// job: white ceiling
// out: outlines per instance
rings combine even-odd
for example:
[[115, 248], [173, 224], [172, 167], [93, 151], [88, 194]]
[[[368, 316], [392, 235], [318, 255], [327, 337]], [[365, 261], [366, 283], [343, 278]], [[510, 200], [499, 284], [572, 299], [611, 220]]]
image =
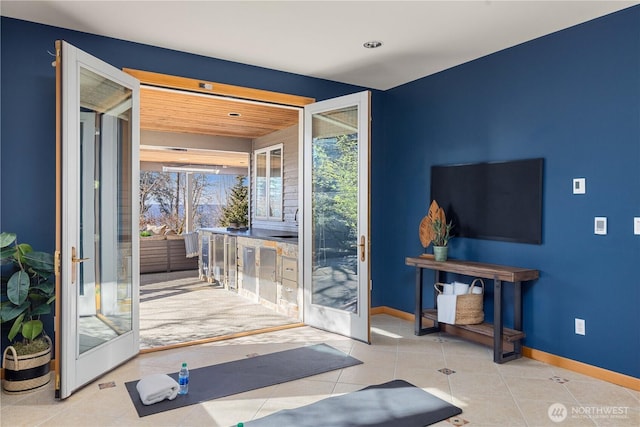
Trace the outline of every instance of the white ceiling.
[[[2, 15], [156, 46], [378, 89], [385, 90], [527, 41], [639, 3], [639, 1], [325, 1], [1, 1], [0, 10]], [[383, 46], [377, 49], [364, 49], [363, 43], [371, 40], [383, 41]]]

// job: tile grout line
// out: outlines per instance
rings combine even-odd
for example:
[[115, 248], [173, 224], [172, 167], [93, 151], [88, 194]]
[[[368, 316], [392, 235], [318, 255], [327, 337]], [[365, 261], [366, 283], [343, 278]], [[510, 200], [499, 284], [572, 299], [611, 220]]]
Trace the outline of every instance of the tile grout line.
[[[444, 364], [445, 367], [448, 368], [447, 357], [444, 344], [444, 339], [441, 332], [438, 332], [437, 336], [439, 340], [438, 343], [440, 347], [440, 349], [442, 353]], [[453, 389], [451, 385], [451, 380], [450, 375], [447, 375], [447, 382], [449, 389], [450, 402], [454, 403]]]
[[[573, 394], [569, 388], [565, 385], [567, 383], [563, 383], [561, 384], [560, 384], [570, 395], [578, 406], [582, 406], [582, 404], [578, 398]], [[600, 425], [597, 421], [590, 416], [589, 415], [589, 419], [593, 424], [596, 427]]]
[[525, 413], [522, 408], [518, 400], [514, 395], [511, 388], [505, 378], [502, 370], [498, 368], [497, 371], [500, 378], [502, 382], [505, 386], [509, 392], [509, 395], [516, 406], [525, 425], [526, 426], [530, 426], [530, 424]]

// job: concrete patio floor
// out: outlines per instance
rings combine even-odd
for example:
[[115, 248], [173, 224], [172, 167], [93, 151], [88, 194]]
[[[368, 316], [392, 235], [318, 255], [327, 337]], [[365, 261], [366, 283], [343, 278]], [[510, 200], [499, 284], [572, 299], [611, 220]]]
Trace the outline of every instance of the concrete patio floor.
[[230, 336], [240, 333], [298, 323], [299, 319], [293, 319], [277, 313], [234, 292], [228, 291], [217, 285], [208, 283], [199, 279], [197, 270], [175, 272], [144, 274], [140, 276], [140, 350], [152, 349], [217, 337]]

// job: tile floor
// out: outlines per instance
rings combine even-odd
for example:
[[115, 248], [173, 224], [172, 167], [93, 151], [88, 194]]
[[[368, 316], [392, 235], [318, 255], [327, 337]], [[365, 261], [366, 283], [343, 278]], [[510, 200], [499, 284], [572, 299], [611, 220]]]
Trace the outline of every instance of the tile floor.
[[[446, 334], [415, 337], [412, 323], [385, 315], [377, 315], [372, 318], [372, 346], [308, 327], [304, 327], [207, 344], [141, 355], [78, 391], [64, 402], [54, 401], [52, 388], [35, 393], [19, 396], [1, 395], [0, 426], [234, 426], [239, 422], [261, 417], [278, 410], [305, 405], [332, 395], [355, 391], [365, 386], [384, 382], [397, 378], [406, 380], [462, 408], [463, 412], [459, 417], [439, 422], [436, 426], [640, 426], [640, 392], [628, 389], [524, 358], [499, 365], [493, 363], [490, 349]], [[365, 364], [145, 417], [139, 419], [123, 383], [153, 373], [175, 372], [184, 359], [192, 368], [239, 359], [251, 354], [263, 354], [321, 342], [327, 343], [362, 360]], [[566, 408], [566, 419], [553, 421], [548, 414], [561, 404]], [[115, 387], [100, 389], [99, 384], [115, 382]]]

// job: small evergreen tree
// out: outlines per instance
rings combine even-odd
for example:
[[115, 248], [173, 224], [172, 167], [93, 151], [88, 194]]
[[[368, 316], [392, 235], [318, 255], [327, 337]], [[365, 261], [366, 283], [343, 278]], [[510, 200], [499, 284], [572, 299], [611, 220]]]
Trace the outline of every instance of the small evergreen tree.
[[244, 183], [245, 177], [239, 174], [236, 178], [236, 182], [229, 192], [227, 196], [226, 206], [222, 207], [219, 221], [219, 225], [225, 227], [233, 223], [240, 225], [244, 225], [248, 224], [248, 188]]

